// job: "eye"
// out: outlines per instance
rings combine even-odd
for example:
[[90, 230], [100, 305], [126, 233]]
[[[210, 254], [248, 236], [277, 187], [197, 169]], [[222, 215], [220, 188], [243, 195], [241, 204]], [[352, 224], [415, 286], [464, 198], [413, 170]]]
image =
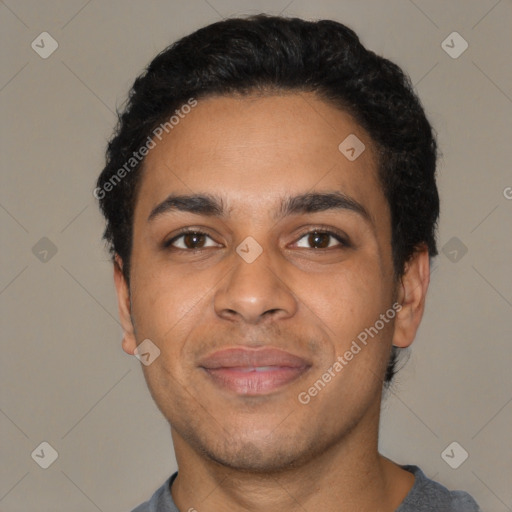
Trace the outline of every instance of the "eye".
[[[339, 247], [348, 247], [349, 245], [347, 241], [339, 234], [329, 231], [313, 230], [303, 235], [297, 243], [297, 247], [304, 248], [325, 249], [338, 246]], [[301, 246], [301, 240], [306, 240], [303, 242]]]
[[[193, 251], [194, 250], [200, 250], [209, 247], [218, 247], [219, 245], [211, 239], [208, 234], [199, 231], [187, 230], [188, 231], [183, 231], [178, 235], [165, 242], [164, 245], [167, 248], [171, 247], [176, 249]], [[207, 243], [209, 238], [211, 243]]]
[[[222, 245], [217, 243], [206, 233], [195, 230], [184, 230], [164, 243], [164, 247], [174, 249], [188, 251], [199, 251], [211, 247], [219, 247]], [[315, 229], [302, 235], [295, 245], [300, 248], [325, 249], [336, 247], [350, 247], [349, 242], [340, 234], [326, 230]]]

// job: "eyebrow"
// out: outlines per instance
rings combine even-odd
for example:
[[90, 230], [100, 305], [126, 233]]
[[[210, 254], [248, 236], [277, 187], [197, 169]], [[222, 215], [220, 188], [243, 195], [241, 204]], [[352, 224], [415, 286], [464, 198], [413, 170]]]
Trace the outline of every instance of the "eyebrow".
[[[288, 216], [310, 213], [323, 212], [331, 210], [347, 210], [355, 213], [371, 224], [372, 219], [368, 211], [363, 205], [352, 198], [338, 191], [333, 192], [312, 192], [283, 198], [277, 211], [274, 216], [275, 220]], [[230, 213], [226, 210], [223, 199], [218, 196], [207, 194], [175, 195], [171, 194], [152, 210], [148, 218], [148, 222], [166, 213], [174, 211], [187, 212], [200, 215], [222, 217], [228, 217]]]

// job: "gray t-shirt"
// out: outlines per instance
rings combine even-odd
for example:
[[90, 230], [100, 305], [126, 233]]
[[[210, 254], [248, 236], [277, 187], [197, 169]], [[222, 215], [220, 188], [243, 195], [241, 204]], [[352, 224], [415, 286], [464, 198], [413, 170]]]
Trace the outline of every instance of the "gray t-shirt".
[[[438, 483], [427, 478], [418, 466], [406, 465], [401, 467], [415, 475], [415, 483], [396, 512], [482, 512], [478, 505], [470, 495], [462, 491], [450, 491]], [[177, 474], [175, 473], [155, 492], [150, 500], [136, 508], [131, 512], [180, 512], [174, 503], [171, 495], [170, 488]]]

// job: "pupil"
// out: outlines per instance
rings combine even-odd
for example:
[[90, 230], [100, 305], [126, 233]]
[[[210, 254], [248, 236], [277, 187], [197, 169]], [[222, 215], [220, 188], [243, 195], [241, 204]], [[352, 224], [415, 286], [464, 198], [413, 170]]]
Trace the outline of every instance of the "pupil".
[[204, 236], [200, 234], [193, 233], [191, 234], [187, 234], [184, 238], [185, 244], [187, 248], [196, 248], [196, 245], [203, 245], [198, 242], [204, 238]]
[[329, 243], [329, 235], [328, 235], [324, 233], [319, 233], [315, 232], [315, 233], [310, 234], [309, 240], [310, 244], [314, 246], [316, 248], [324, 248], [328, 247]]

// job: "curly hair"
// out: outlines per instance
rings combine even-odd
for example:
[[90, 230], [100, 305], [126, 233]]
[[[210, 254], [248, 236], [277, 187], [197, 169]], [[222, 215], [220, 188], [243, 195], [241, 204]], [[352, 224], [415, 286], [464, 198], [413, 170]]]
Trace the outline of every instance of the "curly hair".
[[[158, 54], [134, 83], [122, 112], [118, 112], [118, 124], [106, 150], [106, 164], [97, 181], [94, 194], [106, 219], [106, 227], [103, 237], [108, 244], [111, 256], [119, 255], [123, 262], [123, 275], [129, 283], [134, 208], [144, 160], [139, 155], [139, 150], [150, 141], [155, 129], [192, 98], [199, 99], [215, 95], [246, 95], [256, 92], [283, 91], [312, 92], [325, 101], [350, 114], [370, 136], [378, 155], [378, 176], [391, 213], [393, 267], [397, 280], [403, 273], [407, 262], [419, 247], [428, 248], [430, 257], [437, 255], [436, 226], [439, 213], [439, 198], [435, 180], [437, 149], [434, 133], [409, 79], [397, 65], [364, 48], [354, 31], [340, 23], [330, 20], [311, 21], [262, 15], [229, 19], [209, 25], [177, 41]], [[398, 349], [393, 347], [384, 382], [389, 384], [395, 372]]]

